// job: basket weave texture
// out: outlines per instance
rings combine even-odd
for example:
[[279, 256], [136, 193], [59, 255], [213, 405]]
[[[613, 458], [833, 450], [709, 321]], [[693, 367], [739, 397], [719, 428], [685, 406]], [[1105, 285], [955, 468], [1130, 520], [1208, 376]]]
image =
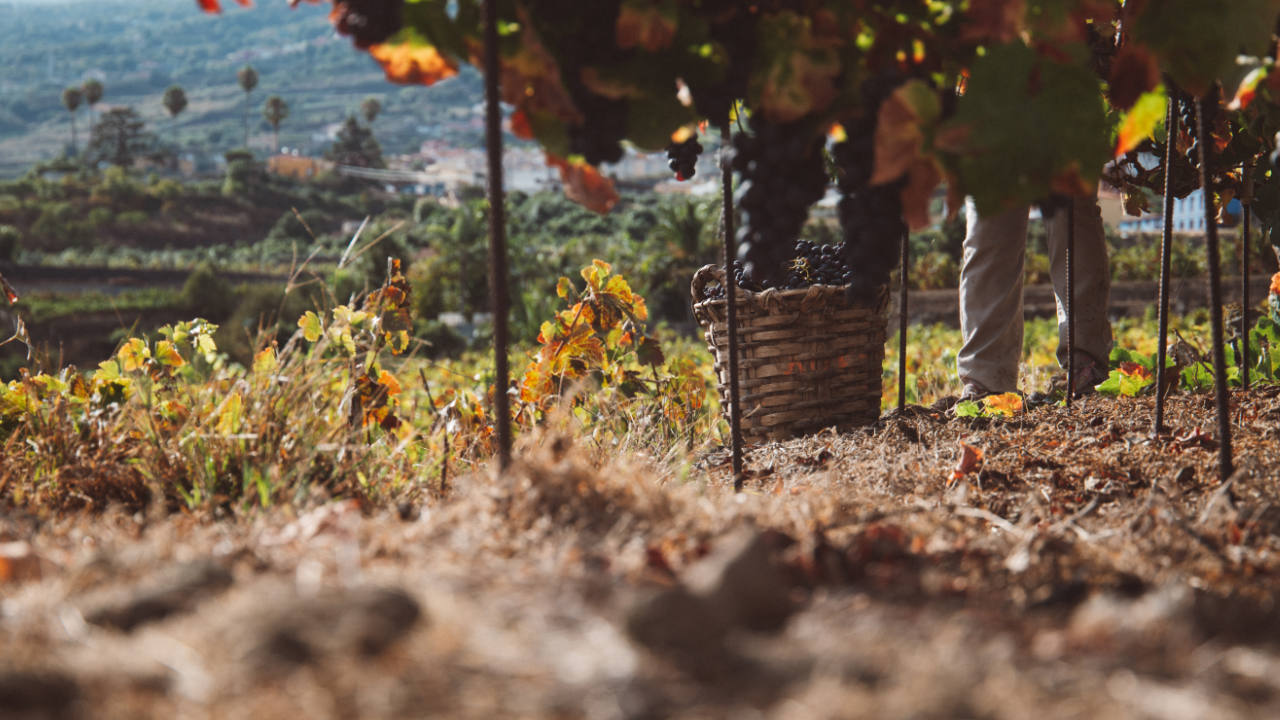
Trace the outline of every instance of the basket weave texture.
[[[888, 303], [887, 287], [881, 287], [872, 305], [850, 303], [843, 287], [819, 285], [803, 289], [754, 292], [737, 288], [736, 296], [739, 337], [739, 385], [742, 408], [741, 431], [745, 442], [787, 439], [831, 427], [846, 428], [869, 424], [879, 418]], [[708, 264], [695, 273], [691, 286], [695, 317], [703, 328], [714, 358], [722, 407], [728, 418], [729, 400], [727, 301], [723, 298], [707, 299], [706, 288], [724, 282], [723, 268]]]

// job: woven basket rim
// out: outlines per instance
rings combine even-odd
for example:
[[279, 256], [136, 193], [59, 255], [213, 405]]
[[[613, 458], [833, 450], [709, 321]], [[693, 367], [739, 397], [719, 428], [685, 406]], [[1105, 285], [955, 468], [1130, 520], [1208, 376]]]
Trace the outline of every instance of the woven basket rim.
[[[874, 303], [849, 299], [846, 290], [849, 285], [836, 285], [817, 284], [804, 288], [783, 290], [771, 289], [757, 292], [736, 286], [735, 300], [738, 305], [747, 304], [768, 312], [798, 305], [807, 310], [815, 310], [825, 307], [833, 301], [850, 309], [864, 308], [878, 315], [886, 311], [889, 299], [888, 284], [877, 286]], [[708, 264], [697, 270], [691, 282], [691, 293], [695, 315], [701, 325], [706, 325], [710, 320], [704, 320], [712, 308], [727, 307], [727, 297], [707, 298], [704, 293], [706, 285], [713, 281], [725, 285], [725, 274], [722, 265]]]

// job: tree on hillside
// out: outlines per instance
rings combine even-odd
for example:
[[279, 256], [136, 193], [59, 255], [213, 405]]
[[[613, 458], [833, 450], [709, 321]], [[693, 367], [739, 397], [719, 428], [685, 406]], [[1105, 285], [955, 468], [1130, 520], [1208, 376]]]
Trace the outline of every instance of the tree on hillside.
[[88, 151], [91, 162], [107, 161], [119, 167], [126, 167], [133, 164], [134, 160], [153, 151], [155, 147], [155, 137], [146, 131], [144, 122], [132, 108], [114, 108], [103, 113], [93, 129]]
[[278, 95], [272, 95], [266, 100], [263, 110], [263, 116], [267, 123], [272, 127], [273, 133], [273, 151], [279, 152], [278, 133], [278, 129], [281, 122], [287, 118], [289, 113], [289, 108], [287, 103]]
[[91, 127], [94, 122], [93, 112], [94, 107], [102, 98], [104, 94], [104, 85], [98, 80], [93, 78], [83, 81], [82, 88], [83, 96], [89, 110], [89, 120]]
[[71, 127], [72, 145], [72, 154], [78, 153], [75, 121], [75, 114], [83, 99], [83, 95], [80, 89], [75, 87], [67, 87], [62, 92], [61, 99], [64, 106], [68, 110]]
[[369, 96], [364, 99], [360, 107], [361, 112], [367, 123], [371, 128], [374, 121], [379, 114], [382, 108], [381, 102], [377, 97]]
[[327, 158], [339, 164], [375, 168], [385, 168], [380, 147], [372, 133], [367, 127], [361, 126], [354, 115], [349, 115], [337, 135], [333, 144], [326, 154]]
[[258, 75], [255, 69], [251, 65], [246, 65], [237, 72], [237, 78], [240, 86], [245, 93], [244, 126], [244, 139], [243, 146], [247, 148], [249, 140], [249, 124], [250, 102], [251, 93], [256, 87], [258, 83]]
[[168, 112], [173, 120], [173, 130], [174, 136], [173, 141], [176, 147], [176, 117], [188, 106], [188, 100], [182, 87], [178, 85], [171, 85], [164, 93], [162, 102]]

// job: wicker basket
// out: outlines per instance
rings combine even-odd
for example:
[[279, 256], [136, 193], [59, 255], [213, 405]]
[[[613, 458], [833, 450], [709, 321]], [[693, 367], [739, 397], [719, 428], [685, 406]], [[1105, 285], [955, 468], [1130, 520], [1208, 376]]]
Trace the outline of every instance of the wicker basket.
[[[739, 340], [739, 382], [742, 408], [741, 433], [746, 443], [795, 437], [833, 426], [845, 428], [868, 424], [879, 418], [888, 302], [887, 286], [881, 288], [873, 305], [850, 304], [842, 287], [814, 286], [806, 289], [759, 292], [737, 289]], [[707, 287], [723, 284], [723, 268], [709, 264], [696, 272], [691, 285], [695, 317], [704, 329], [709, 348], [714, 354], [721, 401], [727, 413], [729, 406], [727, 301], [723, 298], [707, 299]]]

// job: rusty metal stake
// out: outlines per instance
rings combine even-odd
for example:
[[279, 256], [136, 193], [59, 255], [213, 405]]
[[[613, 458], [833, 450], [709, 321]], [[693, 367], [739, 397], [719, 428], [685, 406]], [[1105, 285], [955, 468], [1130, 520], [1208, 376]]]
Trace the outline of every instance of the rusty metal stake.
[[1170, 88], [1166, 121], [1166, 151], [1164, 161], [1165, 175], [1163, 205], [1163, 228], [1161, 244], [1161, 264], [1158, 305], [1158, 354], [1156, 368], [1156, 392], [1153, 436], [1157, 436], [1165, 430], [1163, 422], [1166, 383], [1165, 379], [1167, 356], [1169, 298], [1171, 266], [1171, 246], [1173, 226], [1174, 199], [1172, 191], [1171, 173], [1178, 128], [1178, 112], [1179, 102], [1178, 93]]
[[1211, 307], [1212, 348], [1215, 376], [1215, 396], [1220, 447], [1219, 452], [1219, 480], [1226, 481], [1232, 473], [1233, 465], [1224, 342], [1219, 247], [1214, 196], [1209, 181], [1211, 177], [1208, 162], [1211, 157], [1209, 149], [1210, 135], [1204, 121], [1204, 100], [1199, 98], [1196, 102], [1196, 115], [1201, 187], [1204, 198], [1204, 210]]
[[906, 404], [907, 360], [908, 298], [909, 260], [910, 256], [909, 239], [909, 230], [904, 230], [901, 245], [900, 288], [899, 356], [898, 379], [898, 409], [902, 410]]
[[1251, 236], [1254, 162], [1251, 158], [1243, 167], [1242, 224], [1240, 263], [1241, 285], [1241, 314], [1239, 328], [1240, 348], [1238, 360], [1241, 371], [1241, 388], [1247, 391], [1250, 386], [1249, 342], [1250, 338], [1249, 325], [1250, 294], [1249, 289], [1250, 272], [1249, 263]]
[[742, 491], [744, 480], [743, 445], [741, 431], [741, 412], [738, 370], [738, 349], [739, 343], [736, 300], [737, 290], [733, 263], [736, 253], [734, 245], [735, 237], [731, 158], [732, 132], [727, 115], [720, 124], [721, 146], [719, 159], [721, 172], [724, 282], [727, 307], [728, 343], [729, 356], [727, 366], [729, 377], [730, 425], [732, 464], [735, 491]]
[[494, 385], [494, 407], [499, 467], [504, 470], [511, 464], [512, 435], [509, 394], [508, 326], [509, 306], [503, 179], [503, 152], [499, 87], [499, 64], [497, 0], [484, 0], [484, 34], [486, 146], [488, 165], [489, 237], [489, 279], [492, 310], [495, 378]]
[[1066, 309], [1068, 330], [1067, 335], [1067, 393], [1066, 406], [1071, 408], [1076, 392], [1075, 331], [1075, 310], [1074, 306], [1075, 288], [1075, 218], [1076, 202], [1075, 197], [1069, 197], [1067, 208], [1066, 281], [1067, 288]]

